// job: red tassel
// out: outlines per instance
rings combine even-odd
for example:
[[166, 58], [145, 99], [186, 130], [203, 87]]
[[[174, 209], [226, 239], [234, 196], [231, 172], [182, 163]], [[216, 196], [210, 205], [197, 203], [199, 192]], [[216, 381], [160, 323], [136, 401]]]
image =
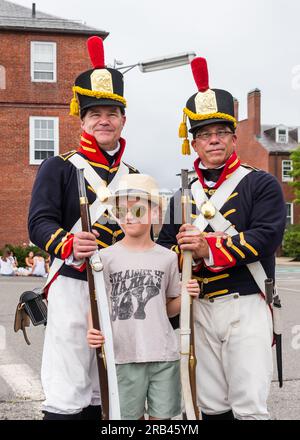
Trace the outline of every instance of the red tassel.
[[207, 63], [205, 58], [197, 57], [192, 60], [191, 65], [192, 70], [194, 78], [195, 81], [199, 91], [204, 92], [208, 90], [209, 88], [209, 77], [208, 72]]
[[87, 41], [87, 45], [90, 58], [94, 68], [104, 68], [105, 66], [104, 53], [103, 40], [99, 37], [95, 36], [91, 36]]

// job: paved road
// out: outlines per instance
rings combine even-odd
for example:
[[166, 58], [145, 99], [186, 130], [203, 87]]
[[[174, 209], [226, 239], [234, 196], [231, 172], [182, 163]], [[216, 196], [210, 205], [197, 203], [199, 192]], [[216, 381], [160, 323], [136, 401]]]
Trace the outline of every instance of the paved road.
[[[31, 347], [26, 345], [21, 332], [15, 334], [12, 329], [15, 309], [19, 295], [25, 290], [29, 290], [42, 285], [44, 280], [27, 278], [8, 278], [0, 277], [0, 411], [0, 419], [41, 419], [40, 407], [43, 399], [43, 394], [39, 378], [44, 331], [42, 327], [30, 327], [28, 334], [32, 343]], [[273, 381], [269, 402], [270, 411], [273, 419], [285, 419], [300, 420], [300, 287], [300, 266], [284, 265], [277, 268], [277, 281], [283, 305], [284, 334], [283, 338], [284, 350], [284, 387], [279, 390], [277, 382]], [[277, 376], [274, 372], [274, 381]]]

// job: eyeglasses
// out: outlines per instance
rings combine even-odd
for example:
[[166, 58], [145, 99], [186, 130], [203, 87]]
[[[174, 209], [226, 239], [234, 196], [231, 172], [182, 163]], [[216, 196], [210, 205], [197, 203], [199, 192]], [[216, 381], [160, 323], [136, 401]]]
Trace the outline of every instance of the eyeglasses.
[[232, 136], [234, 133], [230, 131], [226, 130], [219, 130], [215, 132], [201, 132], [196, 134], [195, 138], [200, 139], [206, 141], [206, 140], [210, 140], [213, 135], [215, 135], [220, 139], [224, 139], [227, 135], [231, 134]]
[[147, 211], [147, 207], [143, 205], [137, 205], [139, 204], [135, 205], [130, 208], [123, 206], [117, 206], [112, 209], [112, 211], [116, 218], [121, 220], [125, 219], [128, 213], [129, 213], [129, 211], [133, 218], [139, 219], [143, 217], [146, 213]]

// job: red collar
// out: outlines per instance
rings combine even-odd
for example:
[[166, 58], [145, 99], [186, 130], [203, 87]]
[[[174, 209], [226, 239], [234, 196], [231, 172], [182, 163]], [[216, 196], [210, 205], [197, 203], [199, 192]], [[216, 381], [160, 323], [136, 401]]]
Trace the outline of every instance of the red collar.
[[[241, 162], [237, 155], [235, 150], [225, 164], [224, 168], [221, 174], [219, 179], [213, 188], [216, 189], [239, 167]], [[201, 160], [202, 159], [198, 158], [197, 159], [194, 163], [194, 167], [197, 174], [200, 182], [201, 184], [204, 188], [208, 188], [209, 187], [205, 184], [203, 175], [201, 170], [199, 166]]]
[[[105, 165], [109, 167], [109, 163], [103, 154], [97, 143], [95, 138], [91, 135], [83, 132], [81, 136], [80, 147], [78, 151], [86, 156], [90, 161]], [[113, 167], [119, 166], [121, 159], [125, 149], [126, 143], [125, 139], [121, 138], [119, 139], [120, 145], [120, 149], [118, 153], [117, 157], [113, 165]]]

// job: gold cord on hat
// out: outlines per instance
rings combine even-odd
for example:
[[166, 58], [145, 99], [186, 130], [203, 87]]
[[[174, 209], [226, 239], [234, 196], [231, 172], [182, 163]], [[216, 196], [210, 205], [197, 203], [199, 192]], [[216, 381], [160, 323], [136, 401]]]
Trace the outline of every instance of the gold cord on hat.
[[193, 112], [187, 108], [185, 107], [183, 110], [184, 113], [189, 119], [196, 120], [219, 119], [223, 119], [228, 121], [234, 124], [234, 128], [236, 128], [237, 124], [237, 119], [232, 116], [225, 113], [215, 112], [217, 113], [203, 114], [198, 114]]
[[75, 116], [79, 116], [79, 106], [78, 99], [76, 93], [86, 96], [94, 97], [98, 99], [102, 98], [105, 99], [110, 99], [121, 102], [126, 108], [127, 103], [126, 99], [119, 95], [113, 93], [107, 92], [95, 91], [87, 89], [82, 88], [78, 86], [73, 86], [72, 91], [73, 89], [73, 97], [71, 101], [70, 108], [70, 115]]
[[183, 113], [183, 120], [180, 125], [179, 130], [179, 138], [185, 139], [184, 140], [182, 144], [182, 154], [185, 155], [190, 155], [191, 151], [190, 150], [190, 144], [188, 138], [188, 133], [187, 126], [186, 121], [187, 123], [187, 117], [185, 113]]

